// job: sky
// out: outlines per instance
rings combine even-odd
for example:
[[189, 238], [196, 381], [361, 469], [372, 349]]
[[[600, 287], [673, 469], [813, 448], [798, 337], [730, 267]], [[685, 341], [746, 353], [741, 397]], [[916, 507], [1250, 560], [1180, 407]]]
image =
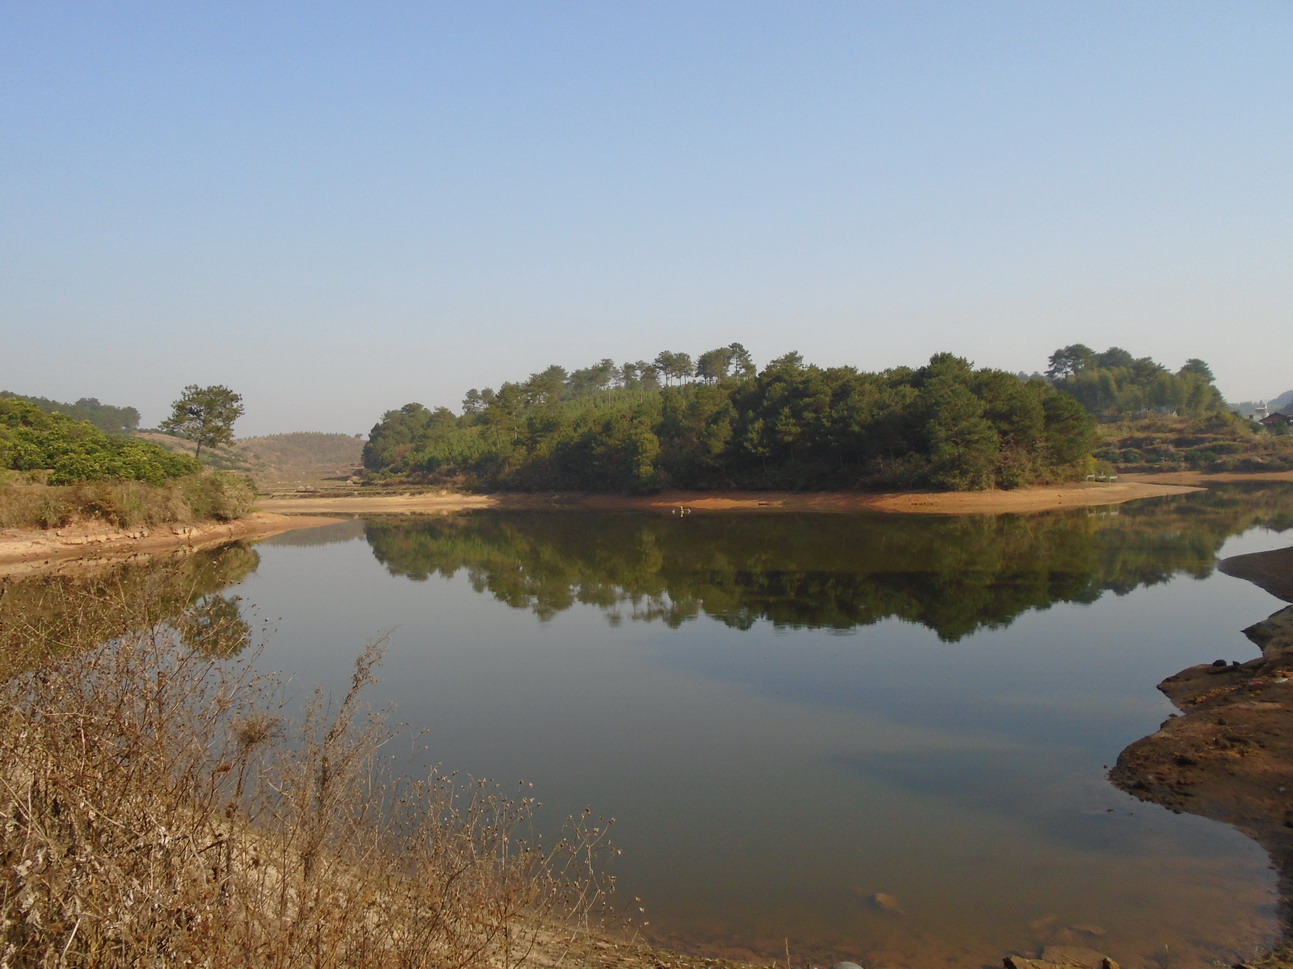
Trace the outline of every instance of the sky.
[[1263, 399], [1293, 388], [1288, 339], [1293, 316], [1293, 3], [1288, 0], [975, 0], [613, 0], [223, 1], [214, 3], [0, 0], [0, 390], [134, 407], [154, 426], [187, 384], [224, 384], [244, 397], [238, 436], [309, 430], [365, 434], [387, 411], [412, 401], [459, 410], [463, 394], [542, 371], [744, 343], [758, 365], [795, 350], [809, 363], [880, 371], [951, 351], [981, 366], [1033, 373], [1066, 344], [1123, 348], [1177, 370], [1190, 357], [1208, 361], [1227, 400]]

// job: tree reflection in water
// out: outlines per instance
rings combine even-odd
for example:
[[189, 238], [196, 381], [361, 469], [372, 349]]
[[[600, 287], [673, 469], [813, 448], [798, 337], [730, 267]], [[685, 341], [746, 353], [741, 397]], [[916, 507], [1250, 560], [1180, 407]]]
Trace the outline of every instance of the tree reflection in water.
[[1252, 483], [1221, 486], [1201, 493], [1118, 506], [1055, 514], [961, 517], [777, 513], [692, 515], [683, 518], [637, 513], [491, 512], [417, 522], [369, 520], [365, 533], [375, 556], [393, 574], [419, 580], [466, 571], [475, 589], [546, 619], [579, 603], [602, 608], [610, 621], [661, 621], [673, 627], [703, 614], [742, 629], [764, 619], [778, 626], [853, 629], [893, 617], [923, 625], [951, 643], [981, 628], [1006, 626], [1021, 614], [1062, 602], [1092, 602], [1107, 591], [1120, 595], [1183, 573], [1206, 578], [1225, 539], [1258, 525], [1283, 530], [1293, 525], [1293, 484]]
[[212, 551], [199, 552], [170, 562], [138, 564], [122, 563], [84, 574], [62, 574], [4, 581], [0, 598], [0, 645], [6, 649], [6, 669], [35, 667], [43, 655], [87, 648], [134, 631], [165, 623], [178, 624], [182, 639], [190, 648], [226, 658], [236, 655], [252, 641], [251, 628], [240, 613], [240, 600], [220, 592], [254, 572], [261, 561], [258, 552], [243, 543], [234, 543]]

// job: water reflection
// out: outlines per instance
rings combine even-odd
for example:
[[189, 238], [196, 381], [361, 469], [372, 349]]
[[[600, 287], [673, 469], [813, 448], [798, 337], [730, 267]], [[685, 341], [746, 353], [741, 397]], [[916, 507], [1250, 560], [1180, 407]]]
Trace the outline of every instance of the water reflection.
[[1206, 578], [1224, 539], [1258, 525], [1282, 530], [1293, 524], [1288, 501], [1293, 485], [1249, 483], [1148, 503], [1052, 515], [947, 518], [809, 514], [656, 516], [636, 514], [493, 513], [414, 521], [370, 520], [365, 530], [374, 555], [393, 574], [419, 581], [466, 572], [474, 589], [547, 619], [578, 604], [600, 607], [611, 622], [660, 621], [674, 628], [703, 614], [740, 630], [766, 619], [778, 627], [850, 630], [893, 617], [927, 627], [952, 643], [978, 630], [1006, 626], [1022, 614], [1063, 602], [1090, 603], [1109, 590], [1120, 595], [1163, 582], [1180, 573]]
[[88, 648], [130, 632], [169, 622], [176, 623], [182, 639], [190, 648], [225, 658], [244, 650], [252, 639], [251, 628], [241, 614], [239, 598], [221, 592], [254, 572], [261, 561], [258, 551], [244, 544], [237, 543], [162, 563], [119, 563], [95, 571], [0, 580], [0, 638], [7, 669], [32, 667], [45, 655]]
[[[1152, 730], [1169, 710], [1152, 684], [1189, 663], [1245, 653], [1238, 629], [1262, 615], [1261, 595], [1224, 577], [1209, 579], [1223, 543], [1252, 529], [1293, 527], [1293, 485], [1246, 484], [1112, 508], [1049, 515], [963, 518], [801, 514], [642, 515], [545, 512], [370, 521], [364, 532], [375, 560], [397, 582], [366, 587], [416, 632], [390, 695], [403, 711], [434, 718], [445, 757], [503, 776], [542, 776], [554, 801], [574, 790], [612, 813], [626, 815], [622, 884], [650, 899], [653, 938], [683, 947], [709, 941], [720, 954], [784, 958], [783, 935], [798, 939], [795, 952], [824, 965], [847, 953], [865, 963], [981, 965], [986, 954], [1092, 942], [1088, 929], [1126, 965], [1152, 966], [1167, 948], [1184, 964], [1234, 956], [1276, 931], [1268, 858], [1231, 830], [1137, 806], [1108, 784], [1105, 767], [1126, 744]], [[907, 916], [896, 918], [874, 905], [876, 892], [898, 898]], [[959, 648], [931, 649], [936, 637]], [[739, 938], [749, 951], [723, 949]]]
[[[1204, 585], [1172, 577], [1206, 578], [1224, 540], [1252, 528], [1293, 526], [1293, 487], [1247, 486], [1078, 514], [964, 519], [811, 515], [484, 514], [431, 520], [363, 521], [291, 534], [212, 558], [210, 572], [122, 576], [87, 597], [140, 594], [153, 582], [174, 605], [199, 603], [191, 641], [220, 647], [207, 630], [240, 631], [232, 619], [235, 593], [282, 618], [265, 656], [303, 683], [345, 684], [355, 651], [377, 632], [395, 629], [376, 704], [396, 703], [400, 719], [429, 730], [435, 759], [478, 776], [533, 779], [554, 816], [591, 806], [619, 818], [621, 897], [644, 896], [654, 938], [682, 946], [741, 944], [762, 960], [781, 959], [788, 944], [798, 962], [974, 966], [1046, 944], [1096, 942], [1128, 966], [1160, 966], [1168, 944], [1176, 964], [1238, 958], [1274, 932], [1267, 858], [1231, 830], [1137, 804], [1108, 785], [1102, 765], [1167, 714], [1152, 684], [1187, 663], [1209, 658], [1262, 610], [1228, 600], [1257, 591], [1221, 576]], [[50, 623], [47, 641], [67, 645], [81, 633], [67, 617]], [[898, 899], [903, 917], [876, 907], [878, 893]], [[23, 591], [36, 617], [45, 607], [35, 586]], [[868, 626], [865, 637], [833, 636]]]

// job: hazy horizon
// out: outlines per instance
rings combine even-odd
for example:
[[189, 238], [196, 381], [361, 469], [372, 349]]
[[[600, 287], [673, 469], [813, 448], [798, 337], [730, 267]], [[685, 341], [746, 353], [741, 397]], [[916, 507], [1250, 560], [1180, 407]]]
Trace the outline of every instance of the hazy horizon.
[[5, 134], [0, 229], [0, 390], [69, 401], [82, 397], [136, 407], [153, 427], [186, 384], [226, 384], [245, 398], [239, 436], [311, 430], [364, 434], [386, 411], [411, 401], [458, 410], [465, 391], [522, 379], [554, 363], [570, 368], [743, 342], [760, 366], [789, 350], [820, 366], [917, 367], [942, 350], [1007, 372], [1041, 372], [1054, 349], [1077, 342], [1150, 356], [1174, 370], [1194, 356], [1208, 361], [1227, 400], [1267, 399], [1290, 389], [1282, 343], [1293, 303], [1293, 57], [1293, 6], [1281, 2], [1003, 3], [557, 3], [188, 5], [129, 1], [109, 6], [15, 0], [0, 10], [0, 125]]

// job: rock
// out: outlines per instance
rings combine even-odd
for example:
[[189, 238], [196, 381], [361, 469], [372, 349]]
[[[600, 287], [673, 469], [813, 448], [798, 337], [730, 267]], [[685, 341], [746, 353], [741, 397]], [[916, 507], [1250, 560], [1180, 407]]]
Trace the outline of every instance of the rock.
[[1264, 658], [1271, 659], [1275, 658], [1293, 642], [1293, 605], [1277, 611], [1266, 619], [1242, 630], [1248, 639], [1263, 650]]
[[1036, 959], [1019, 956], [1008, 956], [1002, 961], [1006, 969], [1119, 969], [1118, 964], [1111, 959], [1096, 951], [1076, 946], [1061, 946], [1053, 945], [1044, 947], [1041, 959]]
[[1075, 946], [1046, 946], [1043, 950], [1042, 957], [1043, 961], [1061, 967], [1077, 969], [1118, 969], [1117, 964], [1101, 953], [1093, 950]]
[[881, 911], [889, 915], [896, 916], [903, 916], [906, 914], [895, 895], [883, 892], [878, 892], [873, 895], [871, 900], [874, 906]]
[[1058, 916], [1054, 914], [1049, 914], [1028, 923], [1028, 927], [1031, 933], [1037, 937], [1053, 934], [1059, 922]]
[[835, 964], [831, 969], [863, 969], [860, 965], [854, 962], [848, 961], [843, 961]]

